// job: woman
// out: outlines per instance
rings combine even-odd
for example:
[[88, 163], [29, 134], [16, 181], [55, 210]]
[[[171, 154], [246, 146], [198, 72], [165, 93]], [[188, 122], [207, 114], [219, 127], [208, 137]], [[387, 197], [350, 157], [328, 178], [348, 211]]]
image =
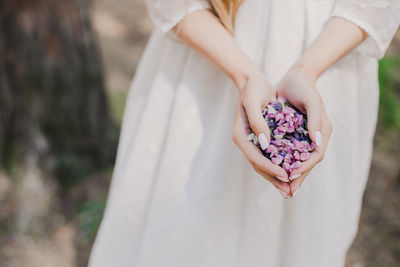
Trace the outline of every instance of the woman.
[[[281, 267], [343, 266], [347, 250], [356, 232], [363, 193], [368, 173], [378, 106], [377, 60], [382, 57], [399, 24], [400, 5], [398, 0], [246, 0], [241, 3], [236, 0], [147, 0], [148, 11], [156, 26], [139, 65], [127, 100], [115, 170], [104, 217], [95, 242], [89, 263], [91, 267], [114, 266], [161, 267], [212, 266]], [[264, 158], [256, 146], [246, 138], [251, 128], [256, 133], [262, 146], [268, 145], [268, 128], [260, 113], [268, 100], [280, 94], [308, 115], [310, 136], [317, 145], [316, 153], [289, 177], [285, 171]], [[274, 192], [277, 187], [283, 198]]]

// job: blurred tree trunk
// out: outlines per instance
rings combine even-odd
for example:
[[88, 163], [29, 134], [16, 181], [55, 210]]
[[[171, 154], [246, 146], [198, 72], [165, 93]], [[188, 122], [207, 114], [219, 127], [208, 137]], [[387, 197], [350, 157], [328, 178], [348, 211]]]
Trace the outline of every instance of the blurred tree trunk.
[[69, 187], [89, 173], [112, 165], [116, 150], [117, 130], [110, 119], [104, 85], [101, 60], [90, 20], [89, 2], [84, 0], [0, 0], [0, 175], [6, 173], [19, 190], [13, 189], [14, 195], [8, 197], [9, 203], [14, 201], [18, 212], [0, 215], [0, 224], [12, 225], [12, 220], [16, 221], [18, 230], [40, 232], [46, 225], [40, 222], [40, 216], [46, 216], [52, 199], [52, 192], [55, 188], [65, 193]]
[[104, 86], [101, 61], [89, 17], [88, 1], [80, 0], [45, 1], [41, 0], [3, 0], [1, 5], [0, 56], [0, 109], [1, 113], [0, 132], [1, 163], [9, 170], [30, 152], [41, 150], [40, 135], [49, 146], [49, 151], [54, 157], [55, 170], [65, 184], [73, 177], [81, 176], [90, 170], [111, 164], [115, 149], [115, 129], [110, 120]]

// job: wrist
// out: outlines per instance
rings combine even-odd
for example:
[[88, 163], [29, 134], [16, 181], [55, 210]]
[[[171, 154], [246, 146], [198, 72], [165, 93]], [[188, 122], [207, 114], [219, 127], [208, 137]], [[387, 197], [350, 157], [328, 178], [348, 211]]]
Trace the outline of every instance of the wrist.
[[294, 72], [299, 73], [305, 76], [310, 82], [315, 83], [318, 78], [320, 74], [320, 72], [316, 69], [311, 66], [312, 65], [300, 60], [289, 70], [292, 72]]
[[232, 80], [235, 84], [240, 95], [242, 93], [249, 78], [255, 75], [262, 75], [262, 73], [259, 69], [254, 66], [249, 66], [251, 67], [246, 68], [246, 70], [239, 71], [235, 73], [232, 74], [231, 77]]

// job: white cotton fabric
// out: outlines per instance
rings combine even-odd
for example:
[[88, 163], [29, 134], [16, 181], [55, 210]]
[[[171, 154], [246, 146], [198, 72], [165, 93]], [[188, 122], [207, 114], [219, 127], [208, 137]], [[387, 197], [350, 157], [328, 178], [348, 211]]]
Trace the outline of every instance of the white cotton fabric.
[[273, 85], [278, 83], [285, 73], [317, 36], [332, 15], [342, 16], [362, 27], [370, 34], [369, 40], [377, 45], [364, 46], [368, 51], [357, 49], [332, 66], [318, 79], [317, 86], [333, 125], [333, 131], [324, 160], [314, 168], [294, 198], [285, 201], [273, 186], [255, 172], [231, 139], [234, 110], [238, 97], [235, 87], [222, 71], [184, 44], [173, 40], [166, 35], [177, 21], [182, 20], [181, 4], [185, 1], [171, 0], [148, 0], [150, 14], [156, 25], [138, 67], [127, 99], [115, 169], [104, 216], [91, 253], [89, 267], [261, 267], [331, 267], [344, 266], [346, 252], [356, 234], [362, 199], [369, 169], [378, 104], [377, 58], [382, 56], [399, 23], [398, 1], [367, 1], [345, 0], [336, 2], [328, 0], [246, 0], [239, 10], [235, 27], [235, 38], [242, 49], [266, 74]]
[[398, 27], [400, 20], [400, 0], [337, 0], [332, 15], [342, 17], [350, 21], [364, 29], [369, 34], [369, 38], [357, 48], [359, 51], [378, 58], [382, 58], [386, 49], [387, 49]]
[[171, 29], [184, 18], [184, 16], [188, 15], [196, 11], [206, 9], [211, 9], [210, 1], [204, 0], [146, 0], [146, 6], [150, 17], [156, 26], [162, 33], [166, 33], [168, 37], [180, 43], [180, 39]]

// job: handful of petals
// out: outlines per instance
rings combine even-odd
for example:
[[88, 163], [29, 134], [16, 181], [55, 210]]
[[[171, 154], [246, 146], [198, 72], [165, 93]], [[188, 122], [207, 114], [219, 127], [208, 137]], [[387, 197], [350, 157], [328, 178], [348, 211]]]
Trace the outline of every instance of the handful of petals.
[[300, 167], [302, 162], [307, 160], [311, 157], [311, 152], [315, 149], [315, 145], [310, 138], [307, 129], [307, 117], [281, 97], [277, 97], [279, 98], [271, 101], [267, 106], [263, 112], [263, 115], [268, 124], [270, 131], [270, 144], [264, 151], [258, 143], [257, 136], [253, 133], [251, 133], [248, 138], [250, 140], [259, 147], [263, 154], [275, 164], [279, 165], [287, 172], [289, 176], [292, 171]]

